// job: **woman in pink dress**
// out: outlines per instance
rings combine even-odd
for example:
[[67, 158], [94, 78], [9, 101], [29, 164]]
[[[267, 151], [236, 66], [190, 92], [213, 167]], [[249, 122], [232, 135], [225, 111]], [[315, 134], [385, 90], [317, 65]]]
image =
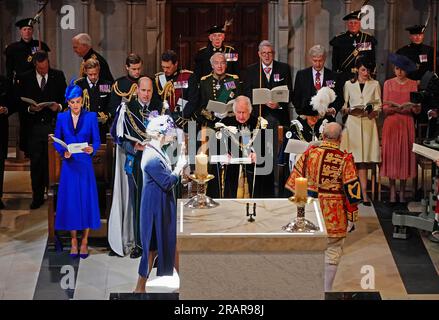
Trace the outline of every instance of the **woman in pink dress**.
[[383, 97], [383, 110], [385, 118], [383, 126], [382, 137], [382, 151], [381, 176], [389, 178], [390, 190], [390, 203], [396, 203], [396, 179], [400, 179], [400, 186], [399, 201], [404, 204], [405, 200], [404, 193], [407, 179], [415, 177], [417, 169], [415, 154], [411, 151], [415, 137], [415, 131], [413, 115], [420, 113], [421, 109], [419, 105], [410, 105], [410, 92], [417, 91], [417, 82], [406, 77], [408, 73], [416, 70], [415, 64], [408, 58], [402, 55], [394, 54], [390, 54], [389, 59], [394, 66], [394, 71], [395, 77], [387, 80], [384, 84]]

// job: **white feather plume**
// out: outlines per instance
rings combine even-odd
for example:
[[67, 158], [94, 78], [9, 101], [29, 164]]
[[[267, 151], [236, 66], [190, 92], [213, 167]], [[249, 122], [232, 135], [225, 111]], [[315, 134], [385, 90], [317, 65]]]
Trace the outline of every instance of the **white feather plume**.
[[310, 102], [313, 107], [313, 110], [317, 111], [322, 118], [326, 113], [329, 105], [329, 104], [335, 101], [336, 96], [335, 91], [328, 87], [323, 87], [319, 90], [318, 90], [317, 94], [311, 98], [311, 102]]

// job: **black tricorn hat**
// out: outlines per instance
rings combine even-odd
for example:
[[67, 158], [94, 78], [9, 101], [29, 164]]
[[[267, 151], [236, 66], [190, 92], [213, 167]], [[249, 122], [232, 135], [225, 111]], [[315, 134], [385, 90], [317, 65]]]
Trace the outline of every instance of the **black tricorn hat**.
[[20, 20], [15, 23], [15, 26], [21, 29], [22, 28], [27, 26], [29, 27], [33, 27], [34, 18], [25, 18]]
[[348, 14], [342, 18], [346, 21], [352, 19], [361, 20], [361, 19], [364, 14], [361, 10], [356, 10], [358, 11], [353, 11]]
[[408, 27], [404, 29], [408, 31], [409, 31], [410, 34], [423, 34], [425, 31], [426, 26], [424, 25], [413, 25]]
[[215, 25], [213, 26], [207, 30], [207, 31], [209, 35], [215, 33], [225, 33], [224, 28], [224, 26], [222, 25]]

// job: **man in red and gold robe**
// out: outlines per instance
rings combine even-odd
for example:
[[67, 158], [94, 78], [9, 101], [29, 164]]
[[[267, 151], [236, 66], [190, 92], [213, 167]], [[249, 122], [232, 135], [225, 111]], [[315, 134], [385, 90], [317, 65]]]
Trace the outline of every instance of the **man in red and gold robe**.
[[328, 234], [328, 245], [325, 255], [325, 291], [330, 291], [341, 256], [343, 243], [348, 231], [353, 230], [353, 223], [357, 220], [358, 212], [357, 204], [362, 202], [361, 189], [354, 161], [352, 154], [344, 152], [339, 149], [342, 129], [338, 123], [326, 123], [323, 133], [323, 143], [319, 146], [311, 146], [303, 153], [296, 163], [293, 170], [286, 183], [285, 187], [294, 192], [296, 178], [303, 177], [308, 178], [308, 195], [319, 199], [320, 205]]

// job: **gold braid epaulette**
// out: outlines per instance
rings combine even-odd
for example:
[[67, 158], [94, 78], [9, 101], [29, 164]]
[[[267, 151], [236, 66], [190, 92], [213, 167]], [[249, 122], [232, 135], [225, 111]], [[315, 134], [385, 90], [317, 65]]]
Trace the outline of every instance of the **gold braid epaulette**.
[[[156, 85], [157, 91], [158, 89], [158, 93], [162, 98], [162, 102], [166, 101], [169, 96], [170, 100], [172, 99], [173, 105], [175, 105], [175, 89], [172, 80], [171, 81], [167, 81], [165, 85], [161, 91], [160, 89], [158, 77], [155, 78]], [[166, 110], [165, 106], [163, 104], [161, 115], [165, 114]]]
[[137, 89], [137, 84], [135, 83], [132, 84], [130, 90], [126, 93], [119, 90], [118, 85], [116, 81], [113, 86], [113, 89], [116, 94], [121, 97], [125, 97], [124, 98], [128, 97], [128, 101], [130, 101], [132, 97], [135, 93]]
[[90, 99], [87, 89], [84, 89], [83, 92], [83, 104], [88, 111], [90, 111]]
[[135, 132], [141, 137], [147, 137], [146, 132], [142, 132], [137, 125], [134, 120], [132, 116], [132, 112], [127, 107], [126, 113], [128, 116], [130, 122]]

